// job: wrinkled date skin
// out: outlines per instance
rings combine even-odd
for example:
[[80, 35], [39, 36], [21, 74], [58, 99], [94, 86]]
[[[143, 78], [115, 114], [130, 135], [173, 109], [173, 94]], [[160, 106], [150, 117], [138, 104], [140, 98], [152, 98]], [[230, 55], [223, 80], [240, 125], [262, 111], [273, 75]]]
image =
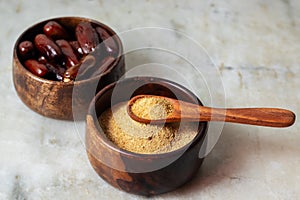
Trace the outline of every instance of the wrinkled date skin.
[[95, 30], [90, 23], [86, 22], [82, 22], [78, 24], [75, 30], [76, 37], [79, 44], [84, 54], [88, 54], [93, 51], [94, 51], [96, 47], [99, 43], [99, 39], [97, 34]]
[[65, 59], [66, 64], [65, 62], [65, 64], [67, 68], [69, 68], [73, 66], [78, 64], [79, 62], [76, 55], [75, 54], [72, 47], [71, 46], [66, 40], [58, 40], [56, 41], [57, 45], [61, 48], [63, 55], [64, 53]]
[[79, 64], [68, 69], [66, 71], [64, 75], [65, 79], [64, 78], [64, 82], [67, 82], [73, 79], [74, 80], [77, 76], [77, 75], [81, 76], [77, 79], [83, 79], [83, 77], [87, 78], [88, 77], [91, 75], [90, 71], [94, 72], [94, 67], [96, 64], [96, 59], [95, 57], [91, 55], [87, 55], [81, 60], [80, 64]]
[[71, 41], [69, 42], [71, 46], [76, 53], [78, 57], [81, 57], [83, 55], [83, 51], [80, 46], [78, 42], [79, 41]]
[[97, 59], [92, 55], [87, 55], [83, 60], [81, 64], [79, 65], [74, 66], [66, 70], [66, 71], [64, 75], [65, 79], [64, 81], [67, 82], [70, 80], [74, 79], [76, 76], [78, 80], [82, 80], [89, 77], [92, 77], [100, 75], [106, 71], [115, 60], [115, 58], [111, 56], [103, 57], [105, 58], [98, 57]]
[[96, 27], [96, 30], [103, 42], [104, 43], [106, 52], [110, 55], [116, 55], [118, 51], [117, 45], [113, 39], [109, 34], [109, 33], [102, 28], [100, 27]]
[[34, 42], [34, 43], [38, 51], [43, 55], [50, 61], [54, 62], [58, 62], [61, 59], [62, 53], [61, 49], [53, 42], [50, 38], [43, 34], [39, 34], [35, 37]]

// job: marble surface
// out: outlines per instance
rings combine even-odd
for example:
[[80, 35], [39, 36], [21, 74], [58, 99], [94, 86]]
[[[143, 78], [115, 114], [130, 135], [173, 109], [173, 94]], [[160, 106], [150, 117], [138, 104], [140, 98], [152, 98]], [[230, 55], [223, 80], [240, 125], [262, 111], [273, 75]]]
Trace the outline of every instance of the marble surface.
[[[298, 116], [300, 112], [300, 63], [300, 0], [266, 0], [244, 1], [235, 0], [223, 1], [199, 1], [195, 0], [183, 1], [141, 1], [137, 0], [117, 1], [71, 0], [57, 1], [17, 1], [0, 1], [0, 16], [1, 20], [0, 41], [0, 89], [2, 96], [0, 100], [0, 199], [144, 199], [144, 197], [133, 195], [117, 190], [98, 177], [89, 164], [81, 138], [77, 133], [73, 122], [60, 121], [46, 118], [31, 111], [19, 100], [12, 84], [12, 50], [15, 41], [22, 31], [36, 22], [52, 17], [73, 15], [94, 18], [111, 26], [117, 33], [140, 27], [159, 27], [179, 31], [187, 35], [205, 48], [219, 70], [226, 96], [226, 105], [231, 107], [264, 106], [282, 107], [293, 110]], [[300, 199], [300, 143], [299, 122], [297, 121], [292, 127], [279, 129], [231, 124], [225, 125], [218, 143], [207, 157], [198, 173], [191, 182], [172, 192], [153, 197], [155, 199]], [[190, 48], [179, 44], [178, 49]], [[205, 78], [213, 80], [214, 76]]]

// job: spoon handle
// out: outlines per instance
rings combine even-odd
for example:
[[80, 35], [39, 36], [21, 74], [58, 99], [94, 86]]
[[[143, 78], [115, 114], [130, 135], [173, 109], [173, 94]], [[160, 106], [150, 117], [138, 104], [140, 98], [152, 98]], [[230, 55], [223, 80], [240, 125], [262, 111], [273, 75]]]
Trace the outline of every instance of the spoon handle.
[[225, 109], [215, 108], [203, 107], [199, 107], [199, 111], [200, 115], [199, 117], [200, 121], [221, 121], [237, 123], [254, 125], [274, 127], [286, 127], [290, 126], [294, 123], [295, 119], [295, 114], [288, 110], [276, 108], [235, 108]]
[[[275, 108], [227, 108], [229, 109], [221, 108], [214, 108], [202, 106], [195, 104], [183, 101], [165, 97], [158, 96], [144, 95], [138, 95], [131, 99], [128, 105], [128, 112], [131, 118], [139, 122], [146, 123], [153, 123], [176, 122], [180, 122], [181, 120], [190, 121], [223, 121], [228, 122], [262, 126], [277, 127], [286, 127], [290, 126], [294, 123], [295, 119], [295, 114], [291, 111], [285, 109]], [[169, 102], [165, 105], [172, 105], [172, 111], [168, 113], [166, 117], [152, 119], [140, 117], [136, 116], [132, 111], [132, 106], [136, 100], [141, 98], [155, 98]]]

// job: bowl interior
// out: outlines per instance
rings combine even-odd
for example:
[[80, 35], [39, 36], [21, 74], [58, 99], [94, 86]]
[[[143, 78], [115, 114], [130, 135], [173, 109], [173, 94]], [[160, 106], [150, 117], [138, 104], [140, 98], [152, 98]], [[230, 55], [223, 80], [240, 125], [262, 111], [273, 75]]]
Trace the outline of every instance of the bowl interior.
[[[110, 67], [100, 75], [90, 78], [88, 79], [99, 79], [99, 76], [103, 76], [111, 72], [111, 71], [115, 65], [115, 63], [118, 63], [121, 58], [123, 50], [123, 47], [121, 41], [114, 31], [111, 28], [104, 24], [95, 20], [87, 18], [79, 17], [75, 17], [69, 16], [71, 17], [61, 17], [49, 19], [46, 20], [33, 25], [23, 32], [17, 40], [14, 47], [14, 54], [15, 54], [14, 58], [18, 60], [19, 65], [23, 66], [30, 74], [32, 76], [42, 81], [54, 82], [51, 80], [36, 76], [27, 70], [23, 65], [24, 60], [23, 60], [18, 51], [18, 47], [21, 42], [26, 40], [33, 41], [36, 35], [43, 32], [43, 28], [46, 23], [50, 21], [55, 21], [62, 25], [67, 31], [70, 34], [71, 38], [75, 40], [75, 29], [77, 25], [81, 22], [90, 22], [95, 28], [95, 26], [99, 26], [103, 28], [111, 35], [113, 39], [116, 43], [118, 48], [118, 54], [116, 57], [116, 59]], [[69, 82], [67, 83], [62, 83], [58, 81], [54, 81], [55, 83], [62, 84], [74, 84]], [[88, 81], [85, 79], [83, 80], [79, 80], [75, 82], [83, 82]]]
[[[118, 82], [110, 85], [105, 88], [98, 93], [95, 98], [92, 102], [89, 109], [89, 114], [92, 115], [97, 129], [101, 138], [109, 147], [125, 155], [132, 156], [138, 156], [145, 157], [158, 156], [164, 157], [174, 153], [175, 154], [181, 152], [187, 148], [183, 147], [177, 150], [171, 152], [155, 154], [141, 154], [127, 151], [119, 148], [106, 138], [98, 122], [98, 117], [107, 109], [118, 103], [122, 102], [127, 101], [134, 96], [144, 94], [163, 96], [167, 97], [181, 100], [202, 105], [199, 99], [191, 92], [187, 89], [178, 84], [168, 80], [158, 78], [148, 77], [135, 77], [133, 78], [125, 79]], [[196, 142], [203, 138], [207, 123], [202, 121], [198, 126], [198, 134], [194, 139], [189, 145]]]

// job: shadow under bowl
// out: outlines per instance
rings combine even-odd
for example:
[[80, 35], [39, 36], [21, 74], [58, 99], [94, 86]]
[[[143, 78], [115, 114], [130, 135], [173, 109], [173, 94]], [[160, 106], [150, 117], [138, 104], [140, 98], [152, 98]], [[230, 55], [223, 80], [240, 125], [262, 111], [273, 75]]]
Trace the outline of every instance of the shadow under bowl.
[[[13, 52], [13, 80], [16, 91], [19, 97], [23, 102], [27, 106], [34, 111], [44, 116], [57, 119], [69, 120], [73, 120], [73, 112], [79, 113], [77, 117], [84, 120], [87, 112], [88, 106], [90, 102], [97, 92], [107, 85], [119, 79], [125, 73], [125, 65], [123, 51], [123, 47], [120, 39], [112, 29], [103, 23], [88, 18], [76, 17], [59, 17], [46, 20], [38, 23], [25, 30], [16, 41]], [[35, 36], [43, 31], [43, 26], [50, 21], [55, 21], [59, 23], [68, 30], [75, 30], [75, 27], [81, 22], [89, 22], [94, 26], [99, 26], [106, 30], [114, 39], [118, 47], [118, 53], [117, 57], [103, 73], [94, 77], [88, 79], [68, 82], [63, 82], [51, 80], [39, 77], [27, 70], [23, 64], [24, 61], [19, 54], [18, 47], [21, 42], [26, 40], [33, 41]], [[76, 93], [74, 93], [73, 88], [76, 88]]]
[[177, 188], [185, 183], [195, 176], [204, 159], [198, 156], [201, 146], [205, 145], [204, 140], [208, 126], [207, 122], [203, 122], [199, 123], [197, 135], [190, 143], [177, 150], [169, 152], [156, 154], [142, 154], [130, 152], [117, 147], [106, 137], [98, 122], [98, 117], [107, 109], [120, 102], [128, 101], [132, 97], [141, 94], [147, 94], [164, 96], [178, 99], [194, 103], [201, 103], [194, 94], [182, 86], [168, 80], [150, 77], [135, 77], [122, 80], [116, 83], [111, 84], [100, 91], [91, 102], [86, 120], [87, 124], [86, 133], [86, 149], [89, 160], [92, 166], [99, 176], [115, 187], [130, 193], [148, 196], [159, 194], [171, 191]]

